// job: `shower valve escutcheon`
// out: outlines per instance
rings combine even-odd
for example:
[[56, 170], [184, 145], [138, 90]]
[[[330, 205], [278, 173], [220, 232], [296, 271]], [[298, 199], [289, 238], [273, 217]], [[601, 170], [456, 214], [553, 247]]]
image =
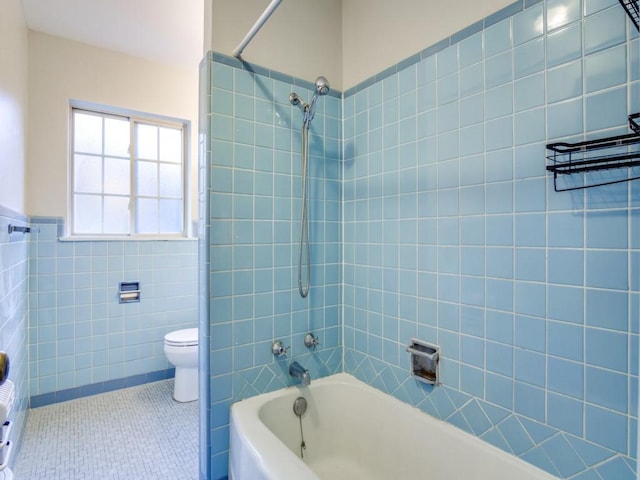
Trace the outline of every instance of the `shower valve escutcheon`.
[[286, 356], [287, 352], [290, 347], [284, 347], [281, 341], [277, 340], [277, 341], [273, 342], [271, 351], [274, 356], [278, 357], [282, 356]]
[[309, 333], [305, 335], [304, 340], [304, 344], [307, 348], [314, 349], [320, 344], [317, 337], [312, 333]]

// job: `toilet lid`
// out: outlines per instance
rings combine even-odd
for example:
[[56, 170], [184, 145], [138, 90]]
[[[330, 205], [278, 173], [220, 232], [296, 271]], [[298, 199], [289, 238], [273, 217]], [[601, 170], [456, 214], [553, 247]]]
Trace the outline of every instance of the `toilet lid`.
[[190, 329], [185, 329], [173, 331], [166, 334], [164, 338], [165, 344], [171, 345], [186, 346], [191, 346], [198, 345], [198, 328], [188, 328]]

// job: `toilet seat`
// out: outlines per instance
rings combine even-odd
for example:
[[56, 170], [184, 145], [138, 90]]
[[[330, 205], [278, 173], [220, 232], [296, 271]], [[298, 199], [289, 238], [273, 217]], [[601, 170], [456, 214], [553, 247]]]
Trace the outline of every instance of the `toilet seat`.
[[188, 328], [190, 329], [185, 329], [173, 331], [168, 333], [164, 337], [164, 343], [168, 346], [181, 347], [198, 346], [198, 328]]

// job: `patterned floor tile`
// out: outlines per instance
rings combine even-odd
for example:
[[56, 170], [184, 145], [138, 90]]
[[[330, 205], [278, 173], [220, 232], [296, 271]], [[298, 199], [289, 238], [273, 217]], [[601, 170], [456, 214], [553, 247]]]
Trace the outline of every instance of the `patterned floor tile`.
[[121, 480], [198, 479], [198, 401], [182, 404], [172, 400], [173, 380], [166, 380], [38, 408], [30, 410], [22, 449], [16, 463], [15, 477], [24, 480], [46, 479], [51, 480], [87, 480], [102, 479]]

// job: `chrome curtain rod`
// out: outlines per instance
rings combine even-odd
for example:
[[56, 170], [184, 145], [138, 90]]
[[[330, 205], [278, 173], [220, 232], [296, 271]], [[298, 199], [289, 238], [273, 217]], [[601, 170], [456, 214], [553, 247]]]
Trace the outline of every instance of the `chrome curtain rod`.
[[243, 51], [246, 47], [251, 41], [271, 15], [273, 14], [282, 1], [283, 0], [272, 0], [263, 13], [256, 22], [233, 52], [233, 56], [240, 59]]

